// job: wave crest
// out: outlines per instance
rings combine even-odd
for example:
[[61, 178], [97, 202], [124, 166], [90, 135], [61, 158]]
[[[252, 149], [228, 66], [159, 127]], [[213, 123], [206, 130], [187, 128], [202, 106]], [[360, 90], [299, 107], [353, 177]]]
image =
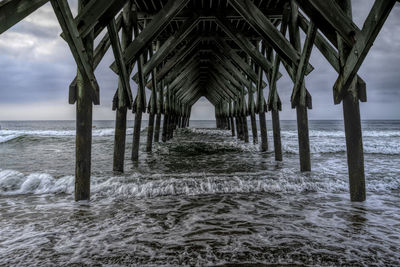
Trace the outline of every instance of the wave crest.
[[[348, 186], [347, 177], [316, 172], [311, 175], [302, 175], [290, 169], [272, 173], [265, 172], [255, 173], [237, 173], [228, 175], [200, 173], [142, 175], [134, 172], [131, 176], [92, 177], [91, 183], [92, 199], [105, 198], [150, 198], [164, 196], [175, 196], [182, 195], [189, 196], [209, 194], [248, 193], [285, 193], [292, 194], [309, 192], [324, 193], [343, 193], [348, 192]], [[34, 173], [27, 175], [11, 170], [0, 170], [0, 195], [45, 194], [58, 194], [63, 193], [72, 194], [74, 190], [74, 176], [66, 176], [57, 179], [46, 173]], [[369, 179], [367, 185], [367, 191], [376, 192], [384, 192], [400, 189], [400, 180], [393, 177], [383, 182], [378, 179]]]

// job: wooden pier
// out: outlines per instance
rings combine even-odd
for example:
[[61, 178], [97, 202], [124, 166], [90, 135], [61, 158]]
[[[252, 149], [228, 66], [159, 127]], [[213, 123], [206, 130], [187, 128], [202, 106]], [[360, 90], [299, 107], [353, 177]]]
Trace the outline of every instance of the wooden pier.
[[[73, 16], [67, 0], [2, 0], [0, 4], [0, 35], [43, 5], [50, 1], [62, 29], [61, 37], [67, 42], [77, 65], [77, 75], [69, 87], [69, 104], [76, 104], [76, 149], [75, 200], [90, 200], [91, 151], [92, 133], [92, 107], [100, 104], [99, 87], [94, 72], [107, 51], [111, 48], [115, 59], [110, 68], [120, 77], [113, 101], [113, 109], [116, 113], [113, 171], [124, 172], [127, 111], [133, 111], [135, 118], [131, 158], [134, 162], [139, 160], [140, 133], [143, 113], [149, 113], [146, 151], [151, 153], [154, 142], [167, 141], [173, 138], [175, 129], [188, 127], [192, 107], [203, 95], [214, 106], [217, 127], [231, 131], [232, 135], [249, 143], [249, 130], [253, 131], [251, 143], [260, 144], [261, 152], [269, 149], [267, 134], [266, 116], [271, 113], [275, 159], [282, 162], [282, 152], [279, 113], [282, 108], [277, 82], [282, 75], [279, 71], [284, 68], [293, 82], [292, 94], [289, 100], [297, 116], [300, 171], [311, 171], [308, 112], [312, 107], [312, 98], [306, 87], [305, 78], [315, 68], [309, 62], [312, 49], [318, 49], [339, 76], [333, 86], [333, 104], [342, 104], [346, 139], [350, 194], [351, 201], [364, 201], [366, 197], [363, 148], [359, 101], [366, 102], [366, 84], [357, 73], [397, 0], [375, 0], [361, 30], [352, 20], [352, 9], [351, 0], [149, 0], [79, 0], [77, 17]], [[134, 95], [130, 84], [131, 77], [138, 85]], [[301, 31], [306, 35], [305, 41], [301, 42]], [[150, 92], [150, 99], [146, 99], [146, 89]], [[95, 46], [93, 41], [97, 38], [101, 41]], [[261, 135], [258, 140], [258, 124]]]

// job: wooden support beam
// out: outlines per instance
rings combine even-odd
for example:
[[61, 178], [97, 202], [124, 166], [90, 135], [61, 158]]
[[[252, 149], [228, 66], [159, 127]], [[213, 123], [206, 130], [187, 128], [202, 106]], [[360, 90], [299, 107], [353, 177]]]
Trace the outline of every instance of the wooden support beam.
[[[192, 53], [197, 46], [201, 40], [201, 36], [197, 36], [189, 39], [187, 45], [178, 50], [172, 58], [166, 62], [157, 75], [159, 79], [164, 79], [167, 74], [178, 64], [186, 59], [187, 57], [192, 55]], [[145, 85], [149, 88], [151, 88], [151, 84], [149, 84]]]
[[[257, 73], [247, 65], [239, 55], [228, 45], [226, 41], [221, 38], [216, 38], [215, 41], [220, 53], [231, 59], [238, 67], [240, 69], [248, 76], [252, 79], [253, 82], [257, 83]], [[262, 83], [264, 89], [266, 85], [267, 84]], [[283, 76], [280, 74], [279, 72], [280, 76]]]
[[[127, 110], [129, 105], [132, 105], [132, 94], [129, 98], [124, 89], [123, 88], [122, 83], [122, 78], [120, 75], [117, 93], [117, 99], [115, 99], [119, 102], [115, 104], [116, 114], [114, 144], [113, 171], [118, 172], [124, 172], [125, 152], [126, 137], [127, 119]], [[121, 50], [125, 49], [133, 39], [133, 35], [132, 30], [133, 30], [132, 19], [132, 1], [129, 1], [125, 6], [122, 13], [121, 17], [120, 28], [123, 24], [121, 36]], [[118, 35], [113, 38], [118, 38]], [[121, 105], [123, 103], [126, 105]]]
[[[135, 40], [130, 44], [124, 52], [124, 56], [126, 64], [131, 64], [144, 49], [150, 45], [155, 38], [168, 24], [179, 12], [188, 2], [190, 0], [169, 0], [167, 4], [162, 8], [145, 29], [137, 36], [135, 36]], [[112, 64], [116, 64], [115, 62]]]
[[[74, 21], [78, 29], [79, 35], [83, 39], [88, 33], [94, 29], [95, 33], [95, 37], [106, 27], [111, 19], [115, 17], [118, 12], [123, 8], [124, 4], [131, 0], [90, 0], [80, 14], [78, 14]], [[61, 37], [65, 39], [65, 32], [61, 33]]]
[[[305, 103], [301, 102], [296, 104], [297, 125], [298, 133], [299, 152], [300, 164], [300, 169], [302, 172], [307, 171], [311, 171], [311, 159], [310, 154], [309, 135], [308, 120], [307, 107]], [[298, 14], [298, 8], [294, 0], [291, 0], [291, 17], [289, 25], [289, 33], [291, 42], [296, 49], [301, 53], [301, 47], [299, 27], [297, 22]], [[301, 90], [306, 94], [305, 83], [304, 80], [301, 84]], [[295, 78], [294, 81], [295, 83], [297, 73], [292, 71], [291, 79]]]
[[229, 95], [229, 98], [225, 99], [234, 99], [240, 97], [240, 92], [230, 84], [226, 81], [220, 78], [216, 73], [212, 72], [210, 72], [210, 77], [211, 81], [215, 82], [223, 91], [224, 92], [228, 95]]
[[[147, 131], [147, 135], [146, 152], [150, 152], [152, 151], [152, 147], [154, 130], [154, 121], [156, 112], [157, 98], [157, 91], [156, 93], [157, 86], [156, 75], [156, 71], [157, 70], [153, 69], [152, 74], [152, 84], [153, 84], [151, 96], [149, 102], [149, 118]], [[150, 57], [154, 56], [153, 55], [153, 49], [151, 46], [150, 53]], [[155, 49], [158, 49], [159, 44], [157, 44], [157, 48]]]
[[263, 71], [268, 72], [268, 73], [272, 71], [272, 63], [270, 62], [264, 57], [262, 55], [252, 43], [245, 37], [237, 32], [232, 24], [227, 20], [223, 18], [219, 17], [218, 17], [216, 21], [217, 23], [226, 34], [245, 52], [260, 66], [265, 70]]
[[[273, 72], [270, 81], [270, 88], [268, 100], [268, 108], [271, 112], [273, 133], [274, 147], [274, 153], [276, 161], [282, 161], [282, 154], [281, 133], [279, 113], [282, 109], [281, 101], [278, 94], [277, 87], [277, 74], [279, 71], [281, 61], [279, 55], [275, 53], [275, 59], [274, 63]], [[287, 6], [284, 11], [282, 20], [280, 30], [283, 36], [286, 36], [287, 29], [290, 17], [290, 8]]]
[[[244, 86], [239, 83], [234, 76], [229, 73], [224, 67], [217, 62], [215, 62], [210, 65], [218, 74], [219, 74], [228, 81], [231, 85], [239, 90], [240, 90], [240, 88]], [[211, 69], [210, 71], [212, 71]]]
[[[236, 10], [231, 7], [227, 6], [226, 8], [225, 6], [220, 8], [215, 9], [205, 8], [199, 8], [195, 11], [200, 14], [201, 14], [201, 18], [208, 21], [212, 21], [215, 17], [215, 13], [222, 13], [227, 19], [234, 20], [242, 20], [242, 15], [238, 14]], [[264, 7], [260, 7], [260, 10], [270, 19], [281, 19], [281, 12], [282, 12], [280, 8], [274, 8], [270, 6], [265, 5]], [[194, 8], [188, 7], [181, 10], [177, 16], [175, 16], [174, 21], [184, 21], [188, 19], [192, 14]], [[139, 20], [145, 20], [152, 19], [157, 14], [150, 12], [146, 12], [142, 11], [144, 12], [139, 12]]]
[[[107, 31], [95, 49], [94, 54], [93, 65], [93, 69], [96, 70], [99, 64], [108, 50], [111, 45], [111, 43], [108, 32]], [[76, 102], [76, 98], [77, 78], [75, 77], [73, 81], [71, 83], [69, 87], [69, 104], [73, 104]], [[120, 14], [117, 18], [116, 23], [117, 31], [118, 33], [122, 26], [122, 14]], [[130, 74], [132, 66], [129, 71], [129, 72]]]
[[[354, 78], [366, 57], [376, 38], [388, 16], [393, 7], [396, 2], [395, 0], [376, 0], [363, 26], [362, 31], [355, 36], [356, 42], [353, 46], [334, 86], [334, 103], [339, 104], [340, 102], [352, 83]], [[356, 89], [354, 94], [357, 94]]]
[[[139, 77], [139, 82], [137, 92], [137, 96], [135, 116], [134, 130], [133, 137], [132, 148], [132, 152], [131, 157], [132, 161], [138, 161], [139, 159], [140, 134], [141, 129], [142, 113], [145, 109], [146, 105], [145, 86], [143, 72], [143, 63], [144, 61], [143, 54], [140, 54], [138, 58], [137, 62]], [[133, 17], [132, 21], [135, 39], [139, 37], [139, 31], [137, 17], [137, 10], [135, 4], [133, 7]]]
[[175, 87], [178, 86], [179, 83], [187, 81], [187, 75], [194, 72], [197, 68], [199, 64], [198, 62], [193, 62], [193, 63], [181, 72], [174, 80], [170, 82], [170, 90], [173, 91], [174, 91]]
[[[193, 14], [191, 18], [184, 22], [184, 23], [176, 33], [171, 36], [167, 39], [156, 53], [150, 59], [146, 64], [143, 69], [145, 77], [163, 61], [164, 61], [167, 56], [182, 42], [199, 22], [199, 15]], [[137, 75], [133, 76], [133, 80], [137, 81]]]
[[120, 97], [124, 94], [128, 95], [127, 103], [125, 103], [125, 99], [119, 99], [118, 103], [118, 107], [121, 108], [125, 106], [131, 108], [133, 101], [131, 89], [129, 81], [129, 77], [128, 68], [123, 58], [123, 53], [116, 26], [115, 20], [112, 19], [107, 27], [115, 59], [118, 67], [121, 84], [122, 86], [118, 88], [118, 96]]
[[[248, 81], [248, 96], [249, 110], [251, 123], [253, 142], [253, 144], [257, 144], [258, 143], [258, 139], [257, 126], [256, 119], [255, 104], [253, 90], [253, 83], [250, 78]], [[248, 65], [251, 65], [251, 58], [248, 59], [248, 60], [250, 64]]]
[[[92, 111], [93, 107], [92, 102], [93, 97], [90, 90], [91, 84], [90, 80], [78, 68], [77, 77], [77, 82], [78, 86], [77, 91], [76, 118], [76, 148], [75, 179], [75, 201], [88, 200], [90, 199], [90, 189], [91, 167], [91, 156], [92, 134]], [[93, 33], [88, 35], [85, 39], [81, 40], [88, 62], [92, 62], [93, 54], [93, 46], [94, 36]], [[80, 12], [86, 3], [82, 0], [78, 1], [78, 12]]]
[[[248, 0], [233, 0], [229, 2], [246, 20], [262, 37], [265, 41], [269, 43], [280, 56], [284, 60], [289, 64], [298, 65], [300, 60], [300, 54], [296, 50], [290, 43], [277, 29], [272, 23], [260, 10], [252, 1]], [[312, 65], [307, 65], [308, 73], [312, 71], [313, 69]]]
[[[243, 85], [248, 84], [248, 81], [245, 76], [239, 68], [234, 65], [233, 64], [230, 60], [230, 59], [225, 56], [225, 55], [215, 51], [213, 51], [213, 56], [218, 60], [220, 65], [222, 66], [235, 77], [237, 81], [241, 83]], [[266, 87], [266, 84], [267, 83], [263, 82], [262, 86]], [[255, 92], [255, 90], [253, 87], [252, 90], [254, 89]], [[252, 81], [251, 78], [250, 81]]]
[[[184, 59], [179, 59], [179, 60], [178, 64], [177, 62], [167, 61], [163, 67], [159, 72], [159, 73], [162, 71], [165, 78], [165, 82], [168, 83], [172, 83], [176, 78], [179, 75], [184, 71], [186, 70], [194, 64], [199, 64], [200, 59], [197, 52], [196, 54], [189, 53]], [[173, 63], [174, 65], [175, 66], [171, 67]], [[166, 69], [165, 66], [169, 66]], [[158, 75], [159, 76], [162, 74]]]
[[[314, 44], [326, 59], [336, 71], [338, 73], [340, 72], [340, 68], [339, 57], [338, 53], [332, 45], [318, 32], [317, 32]], [[357, 83], [356, 87], [358, 94], [358, 96], [361, 102], [365, 102], [367, 101], [365, 81], [361, 77], [357, 75]], [[298, 20], [299, 25], [305, 33], [306, 33], [310, 23], [303, 15], [299, 13]]]
[[235, 136], [236, 135], [235, 130], [236, 129], [235, 126], [234, 119], [233, 110], [232, 103], [233, 102], [229, 101], [229, 115], [231, 126], [232, 136]]
[[[343, 108], [345, 132], [346, 140], [347, 158], [349, 178], [350, 195], [351, 201], [359, 201], [357, 202], [365, 201], [366, 197], [364, 161], [363, 143], [362, 138], [361, 120], [358, 97], [357, 95], [356, 88], [357, 79], [353, 78], [352, 84], [350, 86], [349, 90], [344, 92], [343, 101]], [[353, 53], [351, 47], [347, 46], [342, 38], [338, 36], [339, 57], [341, 68], [340, 76], [344, 70], [343, 66], [345, 59], [349, 57], [349, 53]], [[352, 13], [351, 0], [338, 1], [339, 5], [350, 19], [352, 18]], [[379, 16], [375, 18], [379, 21]], [[375, 4], [378, 2], [383, 2], [381, 1], [376, 1]]]
[[[163, 125], [162, 138], [162, 142], [166, 142], [167, 140], [167, 136], [168, 128], [170, 117], [169, 99], [168, 94], [169, 96], [169, 85], [167, 82], [166, 94], [164, 104], [165, 104], [164, 109], [164, 116]], [[164, 97], [164, 95], [161, 95], [161, 97]]]
[[310, 22], [308, 29], [306, 38], [301, 57], [300, 63], [296, 72], [296, 78], [293, 89], [291, 99], [293, 109], [297, 105], [297, 101], [301, 106], [306, 106], [306, 92], [305, 88], [303, 84], [304, 82], [304, 78], [306, 71], [306, 67], [309, 61], [314, 43], [316, 35], [317, 29], [316, 25], [312, 22]]
[[326, 0], [322, 1], [318, 0], [296, 0], [301, 9], [306, 13], [317, 26], [323, 29], [327, 29], [328, 32], [338, 32], [348, 45], [352, 46], [354, 43], [356, 35], [360, 32], [359, 28], [354, 24], [352, 20], [347, 17], [334, 0]]
[[258, 76], [257, 89], [258, 93], [257, 97], [258, 101], [257, 100], [258, 108], [257, 106], [258, 111], [260, 127], [261, 143], [261, 151], [263, 152], [268, 151], [268, 136], [266, 120], [265, 112], [266, 112], [264, 108], [265, 102], [263, 91], [263, 90], [260, 85], [263, 79], [263, 72], [262, 68], [258, 67]]
[[89, 57], [83, 42], [82, 38], [80, 38], [77, 28], [73, 20], [72, 14], [68, 4], [67, 0], [51, 0], [52, 5], [58, 20], [63, 31], [71, 51], [79, 69], [84, 78], [90, 81], [91, 87], [91, 97], [94, 104], [96, 105], [100, 104], [99, 87], [96, 78], [95, 78], [93, 65], [90, 62]]
[[159, 142], [160, 137], [161, 121], [163, 110], [163, 102], [164, 96], [163, 92], [164, 86], [164, 81], [161, 81], [159, 84], [158, 94], [157, 101], [157, 113], [155, 130], [154, 137], [154, 142], [157, 143]]
[[0, 2], [0, 34], [6, 31], [29, 15], [48, 2], [50, 0], [4, 0]]

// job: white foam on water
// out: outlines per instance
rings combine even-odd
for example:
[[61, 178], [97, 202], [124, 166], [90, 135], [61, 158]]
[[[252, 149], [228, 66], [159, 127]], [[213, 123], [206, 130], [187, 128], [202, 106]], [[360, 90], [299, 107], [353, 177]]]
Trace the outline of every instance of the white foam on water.
[[[364, 130], [362, 133], [363, 137], [400, 137], [400, 131], [392, 131], [384, 130], [380, 131], [372, 130]], [[344, 131], [335, 130], [335, 131], [309, 130], [309, 136], [312, 137], [330, 137], [345, 138], [345, 134]], [[297, 130], [283, 130], [281, 133], [282, 137], [296, 137], [297, 139], [298, 132], [297, 134]]]
[[[400, 155], [400, 140], [396, 138], [392, 138], [388, 140], [376, 139], [363, 139], [364, 154], [373, 154], [396, 155]], [[345, 140], [336, 140], [327, 138], [323, 139], [310, 140], [310, 149], [311, 153], [346, 153], [346, 145]], [[287, 153], [294, 154], [298, 154], [298, 143], [297, 139], [295, 140], [282, 140], [283, 151]]]
[[[22, 136], [28, 136], [49, 137], [72, 137], [76, 135], [76, 130], [0, 130], [0, 143], [4, 143], [12, 140]], [[97, 137], [109, 136], [113, 136], [115, 132], [114, 128], [106, 128], [102, 129], [93, 129], [92, 136]], [[133, 129], [128, 127], [127, 134], [133, 134]]]
[[0, 170], [0, 195], [13, 195], [28, 194], [71, 193], [73, 192], [74, 178], [73, 176], [67, 176], [56, 179], [50, 175], [45, 173], [34, 173], [26, 175], [17, 171], [11, 170]]
[[187, 131], [191, 133], [198, 134], [207, 135], [211, 135], [228, 136], [232, 136], [231, 131], [227, 130], [214, 129], [210, 128], [211, 129], [205, 128], [187, 128], [182, 131]]
[[[143, 175], [135, 173], [128, 177], [124, 176], [104, 177], [92, 177], [91, 182], [92, 199], [101, 198], [152, 198], [162, 196], [170, 196], [183, 195], [190, 196], [210, 194], [243, 193], [299, 193], [310, 192], [327, 193], [348, 192], [348, 186], [347, 177], [336, 173], [322, 172], [314, 172], [305, 176], [293, 169], [285, 169], [278, 171], [251, 173], [235, 173], [227, 175], [208, 173], [158, 174], [152, 175]], [[0, 195], [47, 194], [58, 194], [63, 193], [72, 194], [74, 190], [74, 176], [66, 176], [57, 179], [46, 173], [34, 173], [26, 175], [12, 170], [0, 170]], [[388, 177], [383, 181], [379, 179], [367, 179], [367, 191], [376, 192], [386, 192], [400, 189], [400, 179], [396, 177]]]
[[7, 135], [0, 135], [0, 143], [4, 143], [12, 140], [17, 138], [21, 136], [21, 134], [11, 134]]

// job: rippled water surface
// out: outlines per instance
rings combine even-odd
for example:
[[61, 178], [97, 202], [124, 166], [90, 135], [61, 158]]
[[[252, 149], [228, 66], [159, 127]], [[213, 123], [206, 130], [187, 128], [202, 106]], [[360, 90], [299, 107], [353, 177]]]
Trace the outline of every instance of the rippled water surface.
[[[212, 129], [216, 122], [200, 121], [191, 122], [192, 128], [178, 131], [174, 139], [166, 143], [156, 144], [152, 154], [144, 153], [146, 130], [142, 131], [140, 162], [134, 166], [130, 161], [132, 129], [128, 129], [125, 175], [117, 175], [112, 172], [113, 122], [96, 121], [93, 133], [92, 198], [90, 202], [77, 203], [73, 202], [74, 172], [74, 122], [1, 122], [0, 139], [0, 265], [12, 266], [153, 265], [220, 265], [228, 263], [247, 263], [363, 266], [368, 265], [395, 266], [400, 264], [400, 121], [363, 122], [367, 192], [367, 202], [354, 204], [349, 201], [348, 183], [343, 123], [339, 121], [310, 121], [310, 132], [313, 172], [299, 173], [296, 122], [282, 121], [282, 140], [285, 161], [278, 163], [274, 162], [273, 147], [266, 153], [260, 153], [258, 145], [246, 144], [230, 136], [230, 132]], [[268, 133], [271, 147], [272, 133]]]

